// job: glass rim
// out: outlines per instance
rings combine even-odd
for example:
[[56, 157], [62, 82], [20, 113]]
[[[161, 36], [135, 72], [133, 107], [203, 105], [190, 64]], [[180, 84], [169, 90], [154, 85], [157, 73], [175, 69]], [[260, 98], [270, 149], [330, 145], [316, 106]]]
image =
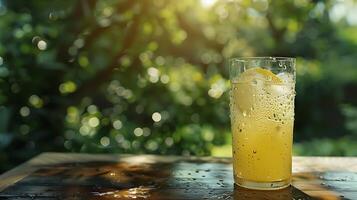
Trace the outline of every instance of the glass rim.
[[258, 56], [256, 57], [240, 57], [230, 58], [230, 61], [233, 62], [246, 62], [254, 60], [265, 60], [274, 62], [277, 61], [286, 61], [295, 62], [296, 60], [296, 58], [295, 57], [291, 57], [277, 56], [278, 57], [270, 56]]

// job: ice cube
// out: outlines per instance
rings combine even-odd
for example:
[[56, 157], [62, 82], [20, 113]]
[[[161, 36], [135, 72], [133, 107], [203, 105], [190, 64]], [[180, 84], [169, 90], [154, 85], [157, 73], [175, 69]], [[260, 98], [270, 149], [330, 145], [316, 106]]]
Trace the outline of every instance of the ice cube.
[[278, 77], [285, 83], [290, 83], [294, 81], [293, 79], [293, 75], [286, 72], [282, 72], [278, 74], [277, 73], [277, 77]]

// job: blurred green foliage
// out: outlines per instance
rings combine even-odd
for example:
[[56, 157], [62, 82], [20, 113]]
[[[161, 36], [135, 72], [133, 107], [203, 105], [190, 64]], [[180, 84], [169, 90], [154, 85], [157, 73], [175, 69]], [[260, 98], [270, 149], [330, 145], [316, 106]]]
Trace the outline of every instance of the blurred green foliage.
[[138, 153], [198, 155], [227, 155], [230, 150], [230, 133], [228, 101], [229, 82], [225, 62], [228, 58], [238, 56], [257, 56], [262, 55], [298, 57], [297, 68], [295, 142], [295, 155], [357, 155], [357, 69], [355, 65], [357, 58], [357, 21], [354, 13], [357, 8], [355, 1], [315, 0], [186, 0], [179, 1], [163, 0], [104, 0], [38, 1], [0, 0], [0, 170], [5, 170], [43, 151]]

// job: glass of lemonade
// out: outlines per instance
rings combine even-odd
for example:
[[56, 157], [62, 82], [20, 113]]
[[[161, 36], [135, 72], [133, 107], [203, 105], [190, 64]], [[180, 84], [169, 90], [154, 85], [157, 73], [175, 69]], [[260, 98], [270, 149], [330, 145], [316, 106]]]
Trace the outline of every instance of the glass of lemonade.
[[234, 58], [230, 60], [231, 93], [230, 96], [230, 111], [233, 140], [233, 162], [234, 180], [235, 184], [246, 188], [264, 190], [274, 190], [284, 188], [289, 186], [291, 181], [292, 161], [292, 148], [294, 116], [295, 78], [295, 58], [281, 57], [251, 57], [247, 58]]

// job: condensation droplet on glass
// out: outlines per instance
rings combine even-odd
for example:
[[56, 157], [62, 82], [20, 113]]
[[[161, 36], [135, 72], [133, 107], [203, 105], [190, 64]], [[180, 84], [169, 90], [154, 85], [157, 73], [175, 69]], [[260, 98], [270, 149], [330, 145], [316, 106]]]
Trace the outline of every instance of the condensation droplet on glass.
[[0, 55], [0, 67], [3, 63], [3, 59]]
[[246, 117], [247, 115], [246, 111], [243, 111], [242, 113], [243, 117]]

